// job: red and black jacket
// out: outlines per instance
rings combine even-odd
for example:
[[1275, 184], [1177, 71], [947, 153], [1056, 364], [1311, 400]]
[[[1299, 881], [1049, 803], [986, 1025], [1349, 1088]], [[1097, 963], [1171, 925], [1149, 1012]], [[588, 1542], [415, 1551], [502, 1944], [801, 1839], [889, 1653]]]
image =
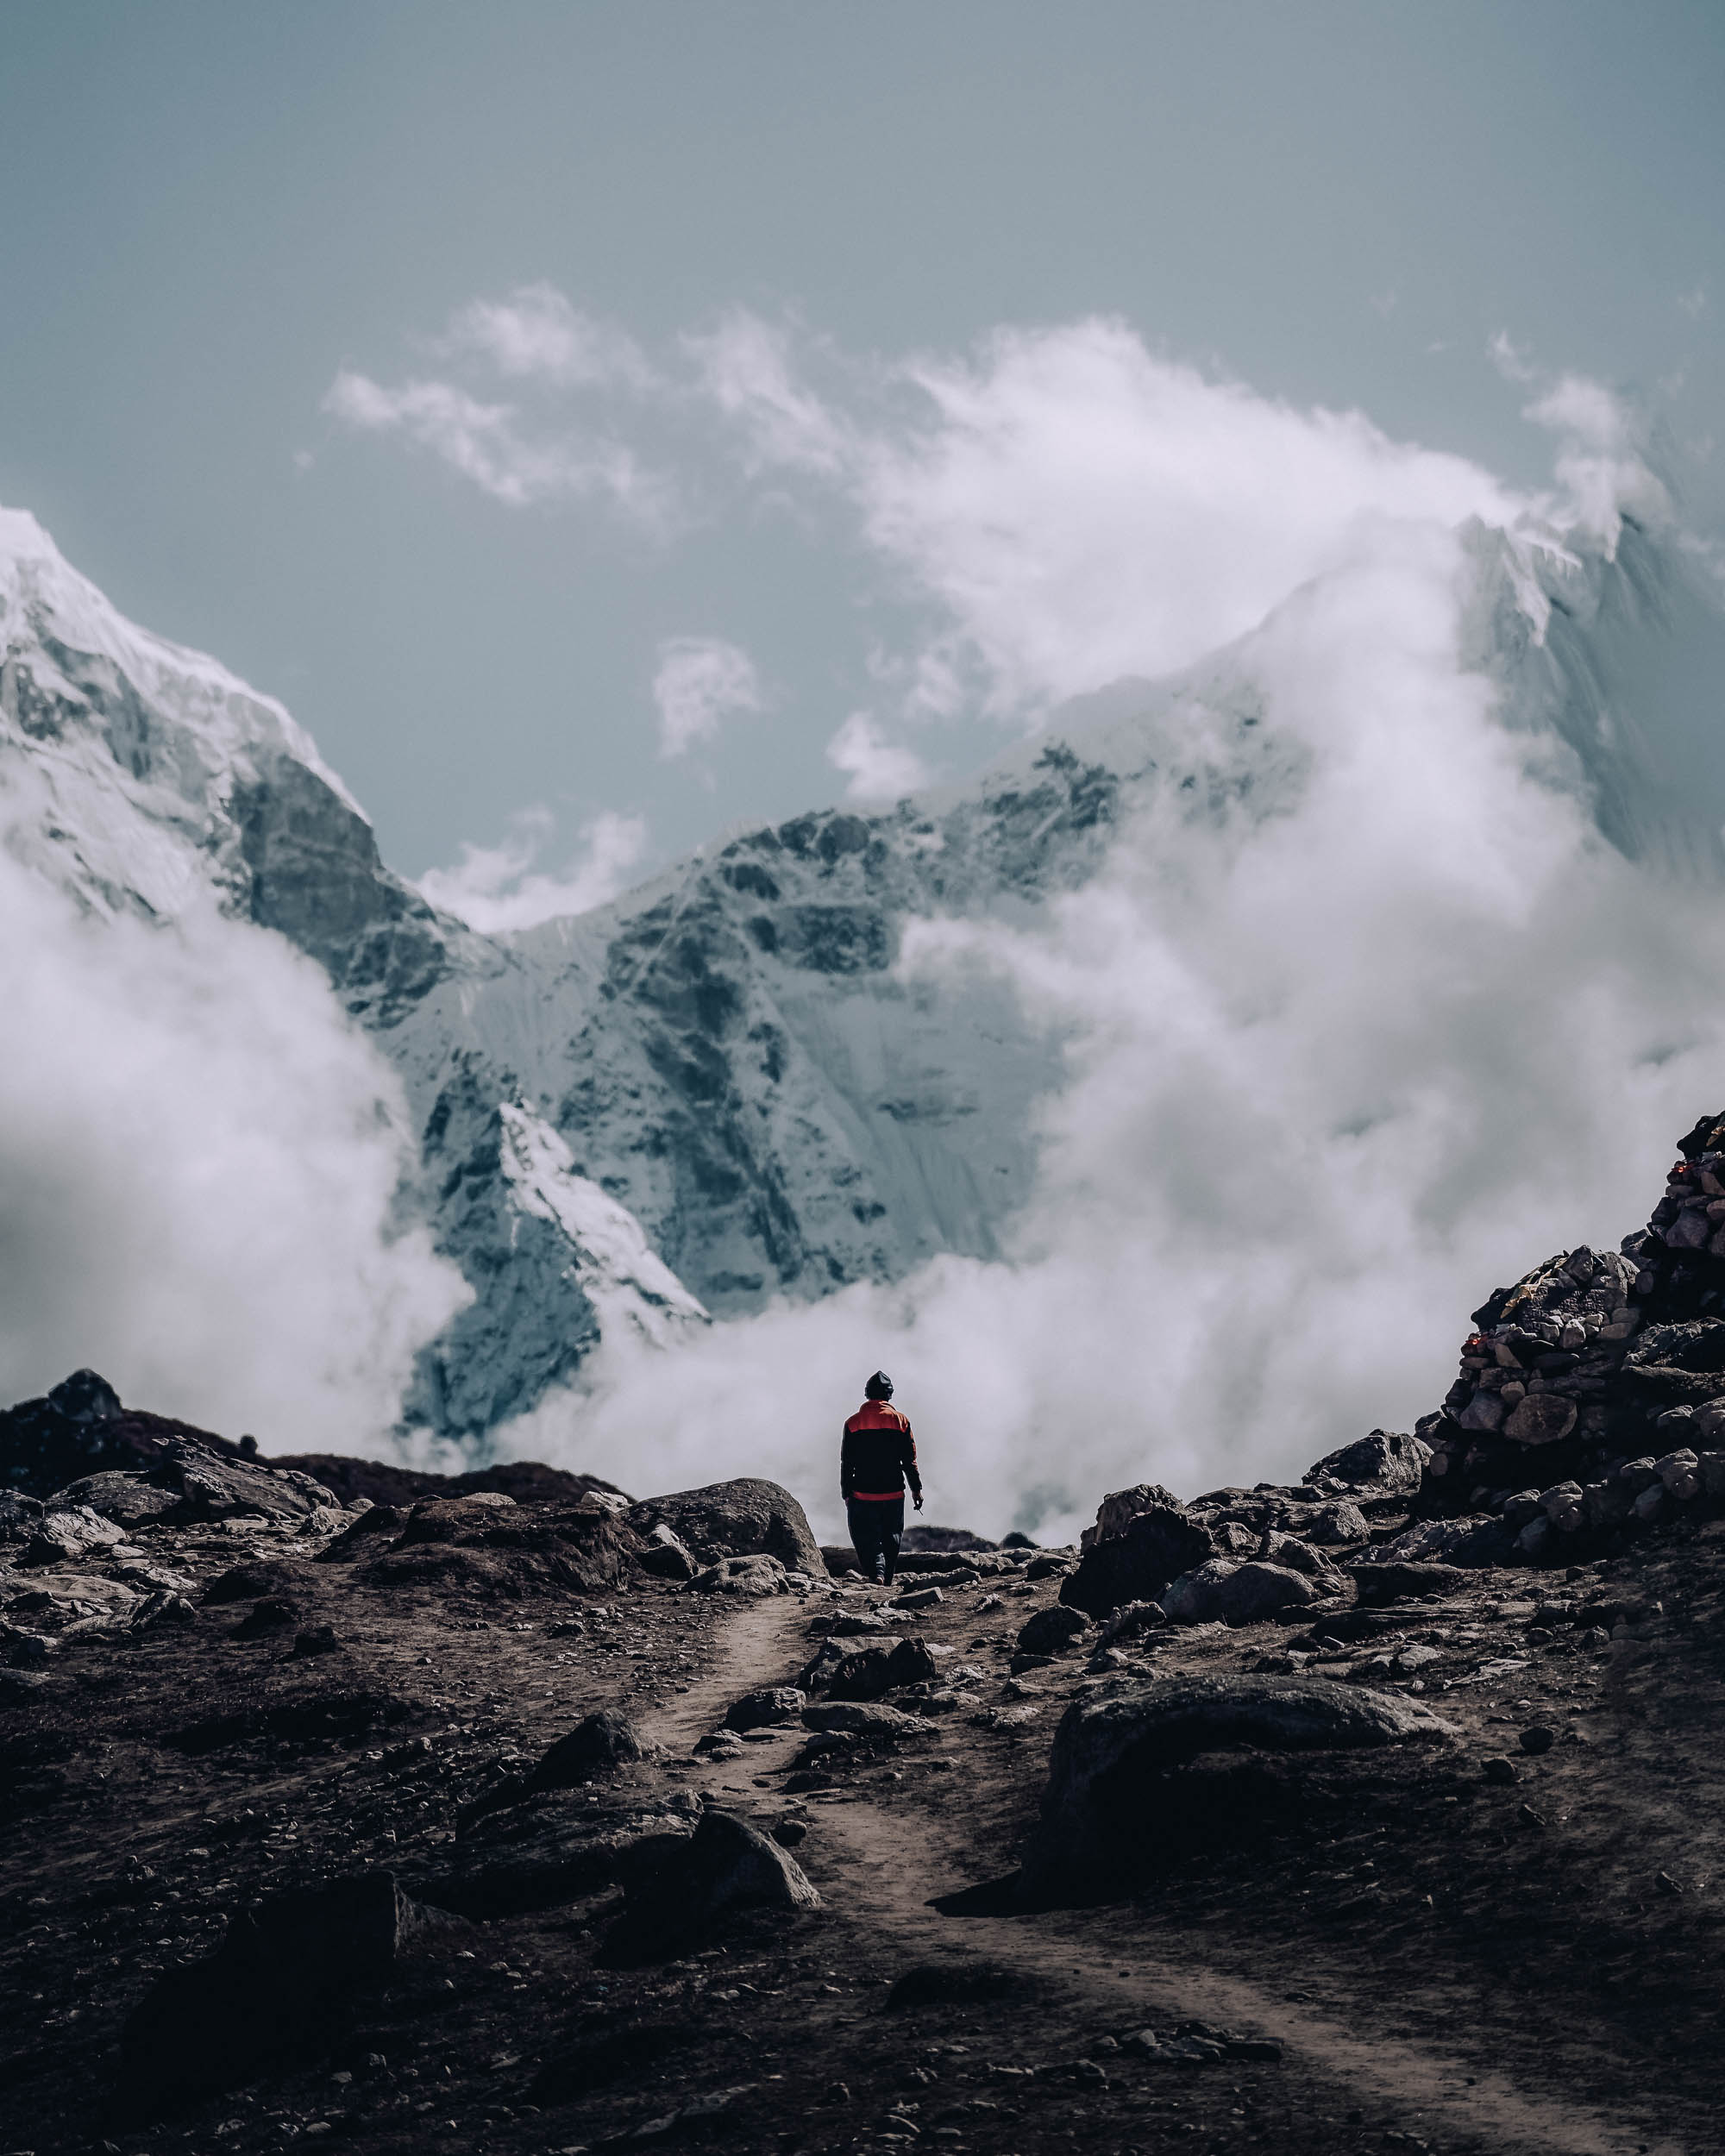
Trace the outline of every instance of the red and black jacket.
[[914, 1497], [920, 1499], [922, 1489], [912, 1427], [906, 1415], [886, 1401], [868, 1401], [844, 1426], [841, 1451], [841, 1495], [845, 1501], [902, 1501], [906, 1481]]

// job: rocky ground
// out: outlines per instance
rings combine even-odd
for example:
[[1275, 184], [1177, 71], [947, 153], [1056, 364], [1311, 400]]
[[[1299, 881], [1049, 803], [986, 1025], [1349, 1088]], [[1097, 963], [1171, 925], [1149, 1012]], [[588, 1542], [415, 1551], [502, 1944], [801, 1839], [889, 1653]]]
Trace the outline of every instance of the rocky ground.
[[[1719, 2146], [1716, 2049], [1725, 1789], [1725, 1503], [1705, 1442], [1624, 1457], [1637, 1438], [1713, 1434], [1709, 1374], [1715, 1261], [1690, 1226], [1670, 1260], [1643, 1235], [1624, 1265], [1555, 1260], [1477, 1316], [1457, 1392], [1416, 1437], [1377, 1433], [1315, 1463], [1299, 1486], [1215, 1491], [1184, 1505], [1151, 1484], [1108, 1495], [1081, 1549], [1044, 1552], [925, 1531], [890, 1591], [819, 1550], [789, 1494], [749, 1482], [635, 1503], [592, 1479], [518, 1466], [445, 1482], [352, 1462], [285, 1463], [122, 1404], [89, 1372], [0, 1420], [0, 1802], [6, 1822], [0, 2152], [271, 2150], [301, 2142], [419, 2152], [564, 2152], [712, 2142], [752, 2152], [1134, 2150], [1698, 2152]], [[1709, 1125], [1665, 1220], [1711, 1219]], [[1520, 1491], [1471, 1479], [1508, 1460]]]

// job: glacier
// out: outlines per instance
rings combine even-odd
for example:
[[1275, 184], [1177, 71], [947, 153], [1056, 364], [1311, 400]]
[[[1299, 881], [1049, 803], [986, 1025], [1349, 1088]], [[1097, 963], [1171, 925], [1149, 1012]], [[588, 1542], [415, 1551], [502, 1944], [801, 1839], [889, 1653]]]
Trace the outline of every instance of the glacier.
[[[907, 963], [929, 927], [1030, 937], [1149, 830], [1197, 830], [1235, 849], [1298, 813], [1313, 777], [1312, 739], [1280, 718], [1264, 683], [1276, 622], [1165, 680], [1121, 682], [1072, 702], [975, 779], [868, 813], [825, 808], [704, 848], [612, 905], [518, 931], [479, 935], [386, 867], [364, 812], [285, 709], [218, 665], [127, 623], [24, 511], [0, 511], [0, 786], [8, 852], [94, 918], [130, 917], [167, 929], [204, 903], [312, 958], [403, 1086], [417, 1150], [398, 1206], [463, 1273], [474, 1297], [421, 1351], [401, 1423], [475, 1450], [570, 1386], [604, 1342], [669, 1350], [766, 1311], [904, 1282], [940, 1261], [1011, 1261], [1045, 1165], [1051, 1104], [1072, 1081], [1072, 1027], [1000, 966]], [[1472, 525], [1452, 537], [1457, 667], [1479, 684], [1525, 777], [1573, 807], [1600, 843], [1653, 872], [1711, 886], [1721, 870], [1725, 770], [1717, 714], [1718, 610], [1669, 539], [1625, 517], [1608, 537]]]

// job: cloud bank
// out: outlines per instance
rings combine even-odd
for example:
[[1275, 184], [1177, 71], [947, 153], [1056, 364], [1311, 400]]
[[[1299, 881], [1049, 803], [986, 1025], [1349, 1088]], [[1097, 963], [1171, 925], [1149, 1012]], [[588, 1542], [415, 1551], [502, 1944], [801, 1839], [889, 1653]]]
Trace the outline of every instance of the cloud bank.
[[746, 1471], [779, 1474], [834, 1528], [833, 1432], [867, 1370], [884, 1364], [923, 1433], [934, 1517], [1064, 1536], [1110, 1488], [1149, 1476], [1182, 1489], [1286, 1475], [1378, 1423], [1406, 1426], [1440, 1396], [1472, 1304], [1554, 1248], [1615, 1238], [1643, 1217], [1671, 1137], [1716, 1094], [1724, 1041], [1709, 984], [1725, 954], [1725, 927], [1711, 893], [1676, 888], [1603, 844], [1576, 760], [1477, 667], [1496, 548], [1528, 598], [1519, 634], [1538, 645], [1534, 557], [1584, 577], [1608, 559], [1626, 510], [1655, 521], [1667, 511], [1623, 407], [1590, 384], [1545, 383], [1529, 415], [1560, 440], [1553, 487], [1530, 498], [1465, 461], [1392, 442], [1358, 417], [1302, 412], [1152, 359], [1113, 325], [997, 339], [980, 360], [917, 368], [929, 403], [916, 427], [862, 442], [860, 426], [819, 427], [778, 377], [750, 452], [842, 474], [877, 548], [939, 605], [944, 660], [999, 699], [1030, 705], [1133, 674], [1175, 676], [1171, 726], [1196, 782], [1169, 788], [1120, 837], [1104, 874], [1023, 925], [934, 919], [912, 925], [900, 962], [906, 981], [941, 983], [982, 967], [1013, 986], [1026, 1025], [1065, 1042], [1066, 1084], [1043, 1105], [1039, 1183], [997, 1263], [942, 1257], [895, 1288], [856, 1287], [810, 1307], [777, 1307], [656, 1359], [608, 1344], [573, 1395], [506, 1435], [510, 1450], [559, 1449], [643, 1489]]
[[[1633, 516], [1650, 544], [1683, 548], [1634, 407], [1594, 382], [1541, 369], [1503, 339], [1495, 355], [1557, 448], [1550, 486], [1520, 492], [1469, 460], [1390, 438], [1360, 413], [1301, 409], [1152, 351], [1125, 324], [1103, 319], [997, 334], [969, 354], [858, 362], [800, 331], [738, 312], [662, 363], [681, 416], [706, 411], [706, 454], [728, 461], [753, 502], [806, 499], [848, 516], [862, 583], [911, 601], [927, 626], [916, 645], [875, 655], [880, 711], [854, 711], [827, 745], [855, 799], [890, 799], [920, 774], [904, 731], [928, 715], [1013, 716], [1033, 728], [1058, 701], [1132, 677], [1170, 682], [1169, 768], [1189, 771], [1120, 832], [1104, 874], [1026, 921], [913, 923], [899, 961], [906, 983], [939, 986], [980, 967], [1012, 985], [1026, 1029], [1063, 1042], [1066, 1082], [1042, 1105], [1040, 1179], [996, 1263], [940, 1257], [913, 1278], [728, 1324], [666, 1357], [609, 1343], [572, 1394], [504, 1435], [510, 1451], [559, 1452], [639, 1489], [762, 1471], [792, 1482], [835, 1528], [834, 1432], [866, 1372], [884, 1364], [923, 1432], [934, 1514], [982, 1528], [1068, 1533], [1106, 1489], [1150, 1476], [1182, 1489], [1285, 1475], [1377, 1423], [1405, 1426], [1440, 1396], [1472, 1304], [1554, 1248], [1615, 1238], [1641, 1218], [1672, 1133], [1716, 1098], [1722, 1031], [1709, 987], [1725, 950], [1717, 901], [1612, 851], [1590, 813], [1590, 772], [1516, 685], [1540, 674], [1552, 588], [1598, 579]], [[1655, 711], [1624, 715], [1659, 749]]]
[[90, 918], [0, 848], [0, 1000], [15, 1051], [0, 1057], [0, 1398], [36, 1395], [79, 1365], [98, 1367], [125, 1398], [232, 1434], [251, 1430], [267, 1452], [310, 1448], [364, 1452], [387, 1445], [416, 1351], [471, 1297], [459, 1274], [435, 1257], [424, 1231], [397, 1231], [397, 1187], [413, 1150], [393, 1077], [338, 1010], [323, 974], [276, 937], [200, 912], [172, 928]]

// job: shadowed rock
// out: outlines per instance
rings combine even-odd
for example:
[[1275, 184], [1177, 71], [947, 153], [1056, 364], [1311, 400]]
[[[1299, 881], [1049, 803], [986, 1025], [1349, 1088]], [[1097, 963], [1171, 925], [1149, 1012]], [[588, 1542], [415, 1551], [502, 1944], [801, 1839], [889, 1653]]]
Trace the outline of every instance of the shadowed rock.
[[614, 1774], [625, 1767], [662, 1757], [662, 1748], [645, 1738], [626, 1717], [612, 1710], [601, 1710], [586, 1717], [574, 1730], [555, 1742], [525, 1777], [512, 1777], [486, 1791], [460, 1812], [457, 1821], [458, 1833], [466, 1834], [480, 1819], [543, 1792], [580, 1786]]
[[660, 1958], [714, 1930], [730, 1916], [747, 1910], [811, 1911], [822, 1908], [820, 1897], [793, 1858], [763, 1833], [737, 1814], [714, 1807], [704, 1812], [693, 1834], [685, 1841], [665, 1839], [641, 1845], [625, 1873], [625, 1911], [606, 1943], [606, 1959], [626, 1963]]
[[660, 1803], [643, 1802], [595, 1806], [558, 1791], [522, 1796], [518, 1803], [473, 1824], [436, 1871], [411, 1881], [414, 1894], [440, 1908], [481, 1921], [561, 1906], [613, 1887], [636, 1847], [652, 1838], [686, 1837], [693, 1832], [694, 1818]]
[[1163, 1608], [1175, 1623], [1188, 1624], [1218, 1621], [1237, 1626], [1260, 1621], [1285, 1608], [1302, 1606], [1319, 1599], [1323, 1590], [1313, 1578], [1281, 1566], [1256, 1561], [1236, 1564], [1226, 1559], [1214, 1559], [1173, 1581], [1162, 1595]]
[[0, 1490], [0, 1544], [28, 1542], [40, 1532], [45, 1508], [41, 1501], [14, 1490]]
[[1371, 1608], [1402, 1599], [1455, 1594], [1465, 1588], [1477, 1576], [1460, 1567], [1436, 1562], [1388, 1561], [1370, 1563], [1361, 1559], [1352, 1570], [1359, 1603]]
[[1019, 1630], [1015, 1642], [1018, 1651], [1041, 1656], [1057, 1654], [1070, 1648], [1089, 1627], [1089, 1621], [1080, 1610], [1057, 1603], [1034, 1614]]
[[938, 1675], [938, 1664], [924, 1640], [903, 1639], [888, 1643], [885, 1642], [843, 1656], [825, 1687], [835, 1701], [870, 1701], [901, 1686], [926, 1682]]
[[398, 1536], [406, 1523], [407, 1514], [390, 1504], [374, 1503], [350, 1526], [339, 1534], [319, 1552], [316, 1561], [322, 1563], [349, 1563], [376, 1554], [385, 1544]]
[[1151, 1830], [1159, 1777], [1206, 1752], [1247, 1748], [1278, 1752], [1348, 1750], [1448, 1739], [1456, 1731], [1426, 1708], [1402, 1696], [1314, 1679], [1243, 1676], [1160, 1679], [1112, 1700], [1072, 1706], [1062, 1719], [1053, 1744], [1040, 1823], [1026, 1860], [1025, 1882], [1032, 1890], [1095, 1877], [1131, 1852]]
[[465, 1928], [447, 1915], [411, 1901], [390, 1873], [374, 1873], [317, 1889], [276, 1896], [230, 1919], [223, 1945], [203, 1962], [164, 1975], [130, 2015], [123, 2028], [114, 2114], [119, 2120], [145, 2120], [176, 2103], [244, 2080], [270, 2056], [317, 2047], [346, 2032], [354, 1996], [390, 1979], [405, 1959], [457, 1949]]
[[652, 1576], [686, 1582], [694, 1578], [701, 1568], [688, 1547], [668, 1524], [661, 1520], [648, 1533], [639, 1560], [642, 1569]]
[[1208, 1529], [1177, 1507], [1157, 1502], [1133, 1516], [1120, 1532], [1097, 1542], [1085, 1552], [1076, 1569], [1062, 1583], [1060, 1601], [1098, 1618], [1130, 1601], [1158, 1600], [1173, 1580], [1213, 1556], [1215, 1546]]
[[608, 1709], [588, 1715], [576, 1728], [549, 1747], [527, 1779], [530, 1790], [536, 1791], [574, 1786], [615, 1771], [623, 1766], [660, 1757], [661, 1748], [645, 1738], [626, 1717]]
[[1134, 1518], [1156, 1507], [1180, 1510], [1179, 1500], [1161, 1484], [1142, 1483], [1105, 1495], [1098, 1509], [1095, 1523], [1081, 1535], [1081, 1548], [1088, 1550], [1098, 1543], [1121, 1534]]

